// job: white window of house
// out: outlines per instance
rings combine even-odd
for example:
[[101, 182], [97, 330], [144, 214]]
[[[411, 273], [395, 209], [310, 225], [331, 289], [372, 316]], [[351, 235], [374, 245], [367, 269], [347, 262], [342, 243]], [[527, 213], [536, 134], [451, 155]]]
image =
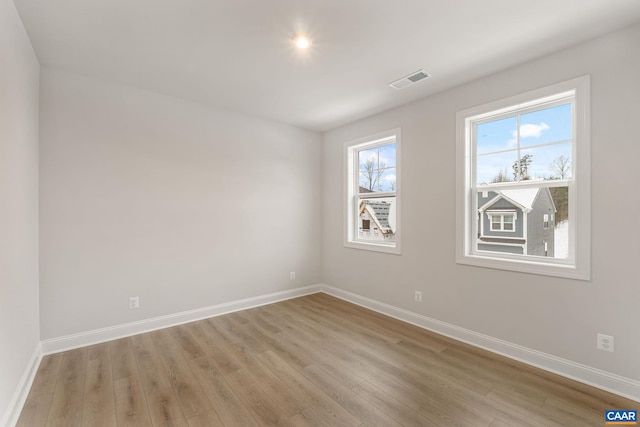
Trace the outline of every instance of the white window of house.
[[490, 220], [491, 227], [491, 231], [515, 231], [515, 214], [500, 214], [488, 213]]
[[[457, 152], [457, 226], [456, 259], [458, 263], [588, 280], [590, 276], [590, 148], [589, 121], [589, 77], [586, 76], [459, 112], [457, 116], [458, 139]], [[518, 227], [514, 217], [503, 213], [497, 214], [496, 209], [517, 209]], [[505, 240], [505, 231], [511, 231], [510, 241]], [[487, 195], [496, 196], [487, 202]], [[482, 215], [481, 207], [488, 215]]]
[[345, 216], [346, 220], [344, 245], [348, 247], [389, 253], [400, 254], [400, 129], [396, 129], [345, 143], [346, 174], [345, 185], [346, 191]]

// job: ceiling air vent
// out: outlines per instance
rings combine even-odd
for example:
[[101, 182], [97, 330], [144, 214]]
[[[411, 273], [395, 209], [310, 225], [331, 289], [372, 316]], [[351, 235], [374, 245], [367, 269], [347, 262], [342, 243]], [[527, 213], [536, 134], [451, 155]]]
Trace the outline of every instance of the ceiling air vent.
[[413, 73], [391, 83], [388, 85], [395, 89], [399, 90], [409, 86], [419, 81], [430, 77], [428, 73], [424, 70], [420, 70]]

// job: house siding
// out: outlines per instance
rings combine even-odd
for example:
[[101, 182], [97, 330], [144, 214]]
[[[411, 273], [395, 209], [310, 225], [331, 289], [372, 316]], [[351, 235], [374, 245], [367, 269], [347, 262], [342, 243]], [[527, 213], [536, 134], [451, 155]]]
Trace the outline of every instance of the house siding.
[[[479, 215], [479, 226], [478, 233], [483, 242], [478, 242], [478, 250], [540, 256], [555, 257], [555, 207], [549, 188], [541, 188], [532, 203], [531, 210], [526, 212], [508, 198], [501, 198], [495, 199], [501, 194], [495, 191], [488, 191], [485, 198], [482, 192], [478, 192], [478, 208], [485, 208]], [[494, 231], [490, 230], [491, 222], [488, 215], [493, 210], [513, 211], [516, 215], [514, 231]], [[542, 227], [545, 213], [549, 215], [549, 226], [546, 230]], [[500, 245], [505, 242], [515, 244], [521, 244], [524, 246]], [[514, 239], [512, 240], [498, 240], [496, 239]], [[526, 233], [523, 231], [526, 223]], [[487, 244], [490, 240], [494, 244]]]
[[[538, 194], [536, 201], [528, 215], [528, 238], [527, 255], [554, 257], [555, 233], [555, 221], [550, 220], [555, 217], [555, 210], [550, 191], [546, 188], [542, 188]], [[544, 214], [549, 214], [549, 227], [546, 229], [543, 228], [543, 218]], [[544, 242], [547, 242], [547, 250], [545, 254]]]
[[478, 250], [485, 251], [489, 251], [506, 253], [522, 255], [524, 250], [523, 246], [512, 246], [498, 245], [478, 244]]
[[[482, 225], [482, 235], [487, 236], [494, 237], [523, 238], [523, 228], [524, 218], [522, 210], [517, 207], [503, 198], [492, 205], [488, 210], [483, 212], [481, 217]], [[490, 226], [490, 221], [487, 212], [496, 209], [503, 209], [507, 210], [514, 209], [516, 214], [515, 225], [515, 231], [491, 231]], [[487, 198], [486, 200], [491, 200], [491, 198]]]

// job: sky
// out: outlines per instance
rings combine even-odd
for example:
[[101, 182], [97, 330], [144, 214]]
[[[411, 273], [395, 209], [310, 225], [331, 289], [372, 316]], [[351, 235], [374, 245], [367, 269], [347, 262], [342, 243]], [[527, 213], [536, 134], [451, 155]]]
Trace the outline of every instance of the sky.
[[376, 191], [391, 191], [395, 188], [396, 176], [396, 144], [392, 143], [359, 152], [360, 185], [368, 189], [368, 182], [365, 176], [366, 165], [367, 161], [372, 161], [374, 169], [374, 179], [377, 175], [376, 171], [380, 170], [382, 172], [379, 181], [379, 186], [373, 189]]
[[529, 167], [529, 174], [530, 178], [547, 179], [557, 175], [550, 163], [562, 156], [572, 160], [572, 120], [571, 103], [560, 105], [520, 115], [520, 131], [518, 136], [518, 119], [517, 115], [479, 124], [476, 129], [477, 150], [476, 183], [490, 183], [502, 170], [513, 180], [513, 165], [518, 161], [518, 150], [521, 157], [527, 154], [532, 155], [532, 161]]

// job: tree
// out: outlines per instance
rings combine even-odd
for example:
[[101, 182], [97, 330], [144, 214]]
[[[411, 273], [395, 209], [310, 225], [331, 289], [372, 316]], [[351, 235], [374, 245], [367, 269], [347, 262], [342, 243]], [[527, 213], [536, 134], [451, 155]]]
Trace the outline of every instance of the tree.
[[555, 222], [556, 226], [561, 222], [568, 219], [568, 187], [550, 187], [549, 189], [556, 209]]
[[513, 180], [510, 177], [507, 172], [507, 168], [506, 167], [503, 171], [502, 168], [491, 181], [491, 183], [509, 182]]
[[384, 169], [385, 164], [381, 163], [379, 167], [380, 168], [376, 168], [377, 159], [373, 156], [366, 160], [364, 165], [365, 167], [362, 173], [362, 178], [364, 182], [363, 188], [364, 187], [371, 191], [375, 191], [376, 187], [378, 187], [379, 181]]
[[527, 180], [531, 179], [528, 172], [528, 169], [532, 162], [533, 154], [526, 154], [521, 157], [519, 161], [515, 161], [513, 165], [512, 164], [513, 174], [514, 180], [518, 181], [519, 180]]
[[571, 160], [567, 157], [561, 154], [561, 156], [553, 160], [550, 165], [550, 169], [555, 173], [558, 179], [565, 179], [569, 177], [571, 172]]

